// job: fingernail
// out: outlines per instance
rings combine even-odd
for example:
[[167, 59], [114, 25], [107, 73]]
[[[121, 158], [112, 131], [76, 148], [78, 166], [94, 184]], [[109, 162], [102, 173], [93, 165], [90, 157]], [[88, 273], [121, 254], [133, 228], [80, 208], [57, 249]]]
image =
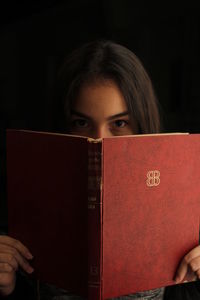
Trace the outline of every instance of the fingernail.
[[176, 284], [180, 283], [180, 279], [177, 275], [174, 279], [174, 280]]
[[33, 255], [29, 252], [27, 252], [27, 258], [29, 259], [33, 259]]
[[28, 267], [28, 272], [29, 274], [33, 273], [34, 269], [32, 267]]

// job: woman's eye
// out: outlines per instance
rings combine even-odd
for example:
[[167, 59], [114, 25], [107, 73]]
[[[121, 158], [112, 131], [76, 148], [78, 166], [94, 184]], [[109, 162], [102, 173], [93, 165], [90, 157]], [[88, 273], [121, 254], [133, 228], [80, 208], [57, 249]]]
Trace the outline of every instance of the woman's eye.
[[84, 128], [88, 127], [88, 121], [87, 121], [83, 119], [77, 119], [72, 121], [72, 126], [75, 128]]
[[122, 120], [118, 120], [114, 121], [114, 123], [115, 127], [120, 128], [124, 128], [128, 123], [128, 121]]

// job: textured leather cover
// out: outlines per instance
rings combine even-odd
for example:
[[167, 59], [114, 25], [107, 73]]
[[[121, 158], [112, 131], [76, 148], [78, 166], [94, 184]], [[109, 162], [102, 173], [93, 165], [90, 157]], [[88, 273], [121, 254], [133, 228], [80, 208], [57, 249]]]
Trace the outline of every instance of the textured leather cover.
[[[180, 260], [191, 249], [198, 244], [199, 230], [200, 200], [200, 135], [165, 135], [161, 136], [147, 136], [131, 138], [113, 138], [104, 140], [103, 151], [103, 169], [103, 257], [102, 292], [105, 298], [147, 290], [163, 286], [174, 284], [173, 279]], [[160, 185], [147, 187], [146, 181], [148, 172], [155, 170], [160, 171]]]
[[87, 293], [87, 271], [88, 267], [87, 256], [88, 251], [87, 228], [87, 176], [88, 168], [87, 155], [88, 151], [87, 146], [87, 139], [70, 137], [66, 139], [64, 135], [55, 135], [40, 133], [17, 131], [9, 131], [7, 134], [7, 155], [8, 199], [8, 215], [9, 235], [15, 237], [24, 243], [30, 250], [34, 257], [32, 264], [35, 270], [35, 276], [42, 281], [52, 283], [56, 285], [84, 295]]
[[[106, 299], [168, 285], [174, 284], [173, 279], [175, 272], [180, 260], [187, 252], [198, 244], [199, 230], [199, 217], [200, 209], [199, 205], [200, 189], [199, 179], [200, 169], [200, 135], [173, 135], [137, 136], [106, 138], [99, 142], [98, 151], [101, 151], [101, 178], [97, 210], [93, 211], [97, 218], [91, 218], [92, 210], [88, 210], [88, 142], [87, 138], [71, 137], [62, 135], [16, 131], [8, 131], [7, 138], [8, 199], [9, 219], [9, 234], [21, 240], [25, 245], [29, 247], [35, 257], [33, 264], [35, 268], [35, 274], [40, 280], [49, 282], [82, 295], [87, 295], [88, 277], [96, 289], [89, 289], [89, 300]], [[100, 254], [98, 269], [94, 267], [94, 283], [88, 272], [90, 268], [91, 255], [96, 255], [97, 248]], [[91, 248], [93, 241], [95, 246]]]

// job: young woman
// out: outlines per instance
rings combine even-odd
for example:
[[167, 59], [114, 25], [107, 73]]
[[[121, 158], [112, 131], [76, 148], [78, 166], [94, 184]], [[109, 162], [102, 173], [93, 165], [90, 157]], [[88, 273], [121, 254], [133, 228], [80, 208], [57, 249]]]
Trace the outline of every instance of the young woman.
[[[156, 98], [153, 89], [151, 82], [141, 63], [133, 53], [124, 47], [109, 41], [98, 41], [89, 43], [74, 51], [65, 61], [59, 73], [57, 91], [57, 102], [58, 106], [57, 115], [60, 115], [56, 124], [57, 130], [74, 134], [96, 138], [123, 135], [149, 133], [156, 133], [160, 132], [160, 121]], [[22, 243], [7, 236], [0, 236], [0, 296], [7, 298], [17, 296], [18, 282], [16, 285], [16, 270], [19, 268], [29, 274], [34, 271], [29, 262], [32, 257], [31, 253]], [[154, 290], [127, 296], [119, 299], [196, 299], [200, 296], [199, 282], [192, 283]], [[200, 246], [193, 249], [183, 258], [175, 275], [175, 282], [180, 283], [193, 280], [200, 278]], [[62, 299], [75, 299], [66, 294]], [[49, 296], [44, 299], [52, 299]], [[151, 269], [149, 273], [151, 277]]]

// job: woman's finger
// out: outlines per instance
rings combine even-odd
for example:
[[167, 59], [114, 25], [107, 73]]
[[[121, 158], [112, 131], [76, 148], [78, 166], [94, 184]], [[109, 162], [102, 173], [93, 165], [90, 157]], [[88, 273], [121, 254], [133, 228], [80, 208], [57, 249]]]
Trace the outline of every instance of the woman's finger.
[[0, 297], [1, 299], [1, 295], [6, 296], [10, 295], [13, 291], [15, 287], [16, 277], [15, 272], [3, 272], [5, 273], [0, 273]]
[[[197, 259], [199, 262], [198, 257], [200, 257], [200, 246], [198, 246], [193, 249], [184, 257], [179, 266], [176, 273], [175, 279], [176, 283], [180, 283], [181, 282], [185, 279], [188, 272], [189, 272], [189, 268], [191, 268], [190, 263], [195, 259]], [[195, 269], [195, 263], [193, 262], [194, 267]]]
[[18, 263], [15, 257], [8, 253], [0, 253], [0, 263], [3, 264], [5, 263], [10, 265], [12, 268], [12, 269], [16, 271], [18, 268]]
[[33, 256], [27, 247], [23, 245], [20, 241], [15, 239], [8, 236], [0, 236], [0, 248], [2, 243], [2, 245], [6, 245], [14, 248], [20, 252], [21, 254], [22, 255], [28, 259], [32, 259], [33, 257]]
[[16, 271], [15, 270], [10, 264], [3, 262], [5, 263], [0, 262], [0, 273], [8, 273]]
[[198, 269], [200, 269], [200, 256], [196, 257], [189, 262], [189, 265], [191, 269], [194, 273], [197, 272]]
[[30, 272], [31, 274], [34, 270], [27, 261], [27, 260], [22, 257], [17, 251], [15, 255], [15, 256], [9, 253], [0, 253], [0, 263], [7, 263], [15, 270], [17, 270], [19, 266], [26, 272], [30, 274]]
[[183, 282], [187, 282], [196, 281], [197, 280], [197, 276], [196, 272], [192, 271], [193, 270], [189, 267], [191, 266], [188, 266], [188, 270], [184, 279], [183, 278]]

